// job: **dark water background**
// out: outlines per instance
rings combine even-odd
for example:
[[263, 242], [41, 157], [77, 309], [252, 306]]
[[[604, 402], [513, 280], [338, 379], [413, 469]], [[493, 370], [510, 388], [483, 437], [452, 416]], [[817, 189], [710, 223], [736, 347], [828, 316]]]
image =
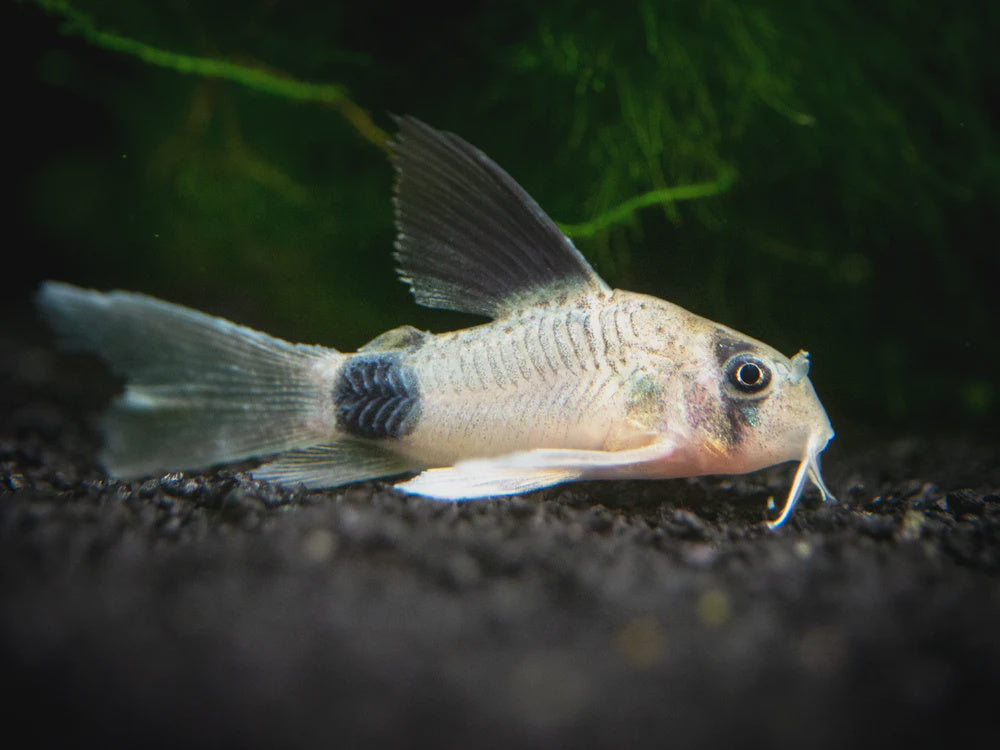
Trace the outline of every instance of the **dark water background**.
[[948, 429], [971, 433], [992, 431], [998, 414], [996, 325], [998, 317], [996, 215], [1000, 199], [1000, 63], [995, 52], [1000, 5], [965, 1], [938, 7], [908, 3], [783, 2], [607, 3], [448, 3], [81, 2], [16, 4], [4, 13], [21, 49], [8, 88], [8, 160], [14, 191], [4, 307], [25, 311], [34, 288], [42, 278], [140, 290], [230, 317], [287, 338], [353, 349], [380, 331], [405, 322], [440, 331], [474, 320], [417, 308], [393, 275], [390, 167], [384, 153], [359, 134], [340, 108], [284, 98], [223, 81], [178, 73], [102, 47], [66, 21], [69, 6], [97, 29], [172, 52], [231, 61], [296, 79], [342, 85], [350, 102], [391, 133], [391, 113], [407, 113], [464, 136], [509, 170], [558, 222], [582, 223], [647, 190], [734, 177], [731, 188], [714, 196], [648, 208], [577, 243], [611, 285], [656, 294], [791, 352], [804, 347], [812, 353], [814, 382], [840, 434]]
[[[874, 747], [995, 745], [1000, 674], [1000, 486], [996, 208], [1000, 205], [1000, 4], [745, 0], [618, 3], [356, 2], [44, 0], [3, 5], [9, 64], [4, 115], [10, 222], [0, 280], [0, 647], [7, 734], [54, 746], [261, 747]], [[813, 381], [839, 434], [824, 456], [824, 476], [841, 502], [822, 504], [811, 490], [787, 525], [772, 533], [761, 524], [768, 499], [784, 497], [793, 468], [785, 465], [738, 477], [569, 484], [524, 496], [453, 505], [402, 495], [380, 481], [316, 492], [252, 481], [241, 465], [126, 482], [107, 477], [98, 464], [97, 416], [116, 386], [97, 362], [56, 354], [30, 303], [42, 278], [145, 291], [293, 339], [350, 349], [402, 322], [441, 331], [476, 321], [416, 306], [392, 272], [392, 168], [371, 133], [392, 128], [390, 113], [409, 113], [462, 136], [498, 160], [559, 222], [582, 224], [651, 189], [732, 182], [728, 189], [697, 200], [651, 206], [602, 231], [577, 234], [577, 244], [611, 285], [656, 294], [791, 352], [810, 349]], [[173, 54], [228, 61], [285, 79], [341, 85], [347, 97], [327, 106], [149, 64], [115, 46]]]

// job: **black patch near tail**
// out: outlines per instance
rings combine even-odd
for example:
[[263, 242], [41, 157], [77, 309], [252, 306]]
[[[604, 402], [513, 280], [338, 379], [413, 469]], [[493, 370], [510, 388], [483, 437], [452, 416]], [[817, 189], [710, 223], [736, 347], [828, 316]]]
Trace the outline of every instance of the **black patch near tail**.
[[414, 429], [422, 409], [416, 373], [402, 362], [397, 353], [384, 354], [356, 355], [343, 366], [333, 390], [338, 427], [353, 436], [373, 439], [402, 438]]

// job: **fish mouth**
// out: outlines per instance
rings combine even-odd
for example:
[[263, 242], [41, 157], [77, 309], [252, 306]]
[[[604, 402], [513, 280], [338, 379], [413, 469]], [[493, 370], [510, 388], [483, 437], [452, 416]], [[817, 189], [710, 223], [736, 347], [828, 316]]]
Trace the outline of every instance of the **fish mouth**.
[[798, 502], [805, 487], [805, 481], [807, 477], [821, 491], [823, 502], [832, 501], [836, 503], [836, 499], [824, 483], [821, 473], [819, 456], [833, 436], [832, 429], [825, 434], [819, 431], [812, 432], [808, 439], [785, 504], [779, 516], [775, 519], [767, 522], [769, 529], [774, 530], [781, 526], [787, 521]]

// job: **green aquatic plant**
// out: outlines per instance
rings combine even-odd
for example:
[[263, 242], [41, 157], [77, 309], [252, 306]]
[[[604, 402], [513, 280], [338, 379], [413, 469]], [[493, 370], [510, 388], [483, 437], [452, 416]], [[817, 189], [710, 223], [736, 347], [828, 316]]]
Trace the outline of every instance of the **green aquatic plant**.
[[257, 91], [299, 101], [305, 101], [334, 106], [352, 123], [364, 138], [380, 148], [384, 148], [387, 137], [386, 133], [372, 122], [370, 115], [350, 99], [344, 86], [338, 84], [303, 81], [259, 67], [255, 67], [227, 60], [191, 55], [162, 49], [132, 38], [100, 29], [92, 19], [63, 0], [36, 0], [42, 8], [63, 18], [65, 22], [62, 26], [63, 33], [78, 34], [96, 46], [135, 57], [145, 63], [172, 70], [179, 73], [229, 81]]
[[656, 189], [629, 199], [585, 222], [574, 224], [559, 223], [560, 228], [572, 238], [589, 238], [609, 229], [616, 224], [623, 223], [631, 219], [637, 211], [643, 208], [660, 204], [668, 206], [680, 201], [709, 197], [724, 192], [730, 188], [735, 178], [735, 171], [726, 171], [713, 181]]
[[1000, 70], [990, 31], [1000, 25], [1000, 7], [961, 1], [915, 13], [905, 0], [873, 4], [724, 0], [614, 4], [563, 0], [468, 6], [448, 13], [395, 0], [373, 4], [291, 4], [252, 0], [212, 0], [202, 3], [131, 3], [118, 0], [37, 0], [13, 5], [29, 29], [25, 87], [39, 121], [73, 123], [31, 154], [34, 166], [23, 197], [30, 230], [76, 280], [145, 290], [194, 305], [216, 296], [223, 312], [282, 334], [350, 347], [375, 331], [405, 322], [452, 328], [456, 321], [413, 310], [392, 274], [391, 168], [368, 144], [382, 145], [394, 126], [387, 113], [409, 113], [474, 142], [512, 174], [565, 229], [609, 282], [663, 296], [791, 350], [808, 344], [825, 391], [864, 414], [988, 423], [999, 401], [982, 386], [1000, 366], [997, 353], [977, 346], [995, 335], [993, 212], [1000, 201], [1000, 151], [992, 98]]
[[[145, 63], [182, 73], [231, 82], [264, 93], [295, 100], [333, 106], [352, 124], [363, 138], [378, 147], [387, 150], [388, 134], [373, 122], [369, 113], [350, 98], [345, 87], [339, 84], [302, 81], [267, 69], [216, 58], [186, 54], [162, 49], [133, 38], [100, 29], [92, 19], [63, 0], [37, 0], [38, 4], [48, 12], [61, 16], [65, 21], [61, 30], [68, 34], [78, 34], [96, 46], [135, 57]], [[560, 225], [571, 237], [590, 237], [616, 224], [630, 221], [639, 209], [658, 204], [672, 206], [675, 201], [689, 200], [715, 195], [728, 189], [734, 180], [731, 168], [715, 180], [692, 184], [658, 188], [633, 197], [585, 222]], [[274, 169], [242, 153], [248, 172], [255, 173], [260, 181], [283, 185], [285, 194], [297, 192], [286, 177], [278, 177]], [[635, 135], [641, 136], [646, 133], [639, 127]]]

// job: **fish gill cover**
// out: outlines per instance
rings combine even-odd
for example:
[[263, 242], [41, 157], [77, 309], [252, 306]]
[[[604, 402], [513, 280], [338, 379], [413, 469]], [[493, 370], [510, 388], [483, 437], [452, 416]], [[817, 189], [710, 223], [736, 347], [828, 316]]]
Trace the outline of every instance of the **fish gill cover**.
[[411, 113], [470, 140], [503, 165], [567, 231], [610, 284], [657, 294], [791, 351], [806, 345], [814, 355], [816, 379], [836, 422], [851, 416], [869, 421], [987, 428], [997, 413], [996, 377], [997, 261], [993, 213], [1000, 202], [1000, 157], [995, 99], [1000, 66], [992, 49], [1000, 15], [996, 6], [966, 1], [914, 12], [910, 3], [760, 2], [490, 4], [310, 3], [234, 2], [142, 4], [105, 0], [36, 0], [10, 8], [29, 56], [13, 96], [25, 104], [14, 171], [25, 187], [15, 206], [16, 230], [30, 239], [24, 286], [53, 275], [105, 287], [138, 288], [219, 312], [290, 338], [348, 347], [402, 322], [447, 329], [461, 324], [455, 316], [415, 310], [392, 274], [391, 168], [381, 148], [394, 127], [389, 113]]

